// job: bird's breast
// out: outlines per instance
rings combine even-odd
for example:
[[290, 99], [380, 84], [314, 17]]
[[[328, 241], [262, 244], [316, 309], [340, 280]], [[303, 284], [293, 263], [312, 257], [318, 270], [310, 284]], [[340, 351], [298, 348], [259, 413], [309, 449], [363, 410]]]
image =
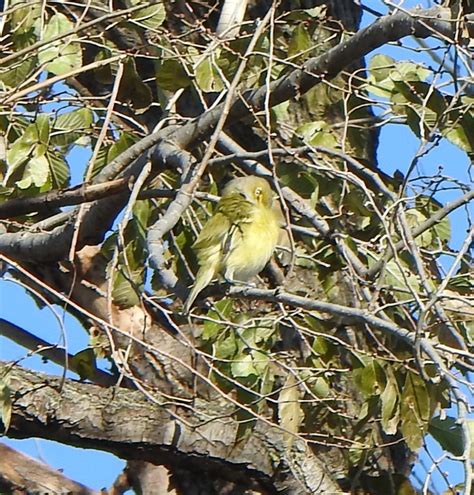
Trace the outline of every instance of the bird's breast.
[[278, 239], [280, 227], [275, 214], [272, 210], [266, 207], [256, 206], [249, 221], [242, 223], [235, 227], [234, 237], [228, 253], [223, 264], [226, 278], [231, 278], [237, 280], [246, 281], [254, 277], [263, 269], [270, 259], [276, 246]]

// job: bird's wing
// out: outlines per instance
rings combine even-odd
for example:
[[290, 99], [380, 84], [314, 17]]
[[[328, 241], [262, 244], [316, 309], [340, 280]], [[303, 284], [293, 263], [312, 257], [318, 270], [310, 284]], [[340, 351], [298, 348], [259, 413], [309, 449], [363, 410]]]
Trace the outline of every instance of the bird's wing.
[[193, 246], [196, 251], [204, 250], [209, 247], [219, 245], [225, 251], [234, 236], [235, 231], [239, 224], [251, 221], [251, 217], [253, 205], [248, 201], [239, 193], [234, 193], [222, 198], [218, 204], [216, 212], [207, 222], [199, 234]]
[[202, 229], [193, 245], [194, 249], [199, 252], [201, 250], [212, 246], [221, 245], [226, 236], [231, 224], [228, 218], [220, 212], [216, 212], [214, 216], [209, 219]]

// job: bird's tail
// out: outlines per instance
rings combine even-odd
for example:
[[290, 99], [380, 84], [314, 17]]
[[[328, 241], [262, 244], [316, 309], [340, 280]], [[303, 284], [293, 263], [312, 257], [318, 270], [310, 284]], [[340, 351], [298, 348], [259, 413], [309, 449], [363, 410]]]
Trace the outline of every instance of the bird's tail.
[[192, 288], [186, 300], [184, 305], [183, 310], [185, 314], [189, 313], [191, 307], [199, 293], [211, 282], [215, 275], [215, 268], [211, 263], [211, 266], [204, 266], [200, 268], [196, 276], [196, 279]]

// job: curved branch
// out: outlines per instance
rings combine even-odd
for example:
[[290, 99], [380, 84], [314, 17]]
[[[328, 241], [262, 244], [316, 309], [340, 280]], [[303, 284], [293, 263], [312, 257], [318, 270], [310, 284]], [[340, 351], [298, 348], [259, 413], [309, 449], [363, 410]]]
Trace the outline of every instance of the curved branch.
[[77, 495], [100, 495], [100, 493], [89, 488], [66, 477], [61, 472], [46, 465], [5, 445], [0, 443], [0, 487], [1, 493], [73, 493]]
[[[8, 377], [14, 400], [9, 436], [17, 438], [36, 436], [83, 448], [92, 448], [110, 452], [124, 459], [143, 460], [156, 464], [165, 464], [206, 473], [256, 489], [264, 489], [268, 493], [276, 493], [282, 490], [293, 495], [308, 493], [339, 493], [340, 489], [318, 459], [307, 450], [303, 441], [296, 438], [292, 449], [287, 448], [285, 433], [259, 421], [249, 441], [236, 443], [236, 435], [239, 423], [231, 418], [223, 406], [197, 399], [191, 420], [196, 424], [190, 429], [185, 423], [171, 417], [167, 409], [146, 401], [141, 393], [135, 391], [110, 389], [65, 380], [63, 386], [60, 378], [25, 370], [18, 366], [9, 369], [10, 365], [0, 362], [0, 374], [9, 371]], [[281, 463], [280, 459], [286, 459], [288, 464]]]

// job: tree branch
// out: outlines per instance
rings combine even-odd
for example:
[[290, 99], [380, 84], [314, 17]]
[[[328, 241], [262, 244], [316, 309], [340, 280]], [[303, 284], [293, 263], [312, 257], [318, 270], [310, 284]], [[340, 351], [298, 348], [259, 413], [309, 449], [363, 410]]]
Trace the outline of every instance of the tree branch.
[[195, 424], [191, 429], [164, 408], [146, 401], [140, 392], [101, 387], [65, 380], [62, 387], [60, 378], [29, 371], [0, 361], [0, 374], [7, 372], [13, 399], [12, 419], [8, 435], [15, 438], [40, 437], [83, 448], [91, 448], [106, 451], [128, 460], [140, 460], [209, 473], [216, 477], [236, 482], [242, 485], [272, 493], [283, 490], [290, 494], [319, 493], [339, 493], [340, 489], [317, 458], [308, 449], [301, 439], [295, 438], [292, 448], [287, 448], [284, 432], [259, 420], [249, 441], [236, 443], [238, 424], [230, 415], [229, 406], [197, 399], [190, 420]]
[[0, 219], [12, 218], [34, 212], [42, 212], [69, 205], [76, 205], [108, 197], [126, 191], [129, 185], [128, 179], [124, 178], [98, 184], [84, 185], [76, 186], [72, 188], [52, 191], [35, 196], [23, 198], [15, 198], [0, 204]]
[[[46, 359], [57, 364], [62, 367], [68, 366], [70, 370], [78, 374], [73, 359], [73, 355], [68, 353], [65, 349], [52, 344], [38, 337], [10, 322], [0, 317], [0, 334], [12, 341], [32, 351]], [[107, 386], [112, 386], [117, 384], [117, 378], [110, 374], [99, 369], [95, 369], [90, 380], [97, 384]]]
[[93, 490], [81, 484], [69, 479], [60, 472], [40, 462], [5, 445], [0, 443], [0, 493], [72, 493], [76, 495], [99, 495], [99, 492]]
[[[462, 196], [450, 202], [440, 209], [429, 218], [412, 230], [411, 235], [416, 238], [440, 222], [453, 211], [462, 206], [469, 203], [474, 197], [474, 190], [471, 190]], [[387, 253], [385, 257], [381, 259], [370, 268], [367, 271], [367, 278], [370, 279], [374, 277], [383, 267], [389, 261], [393, 258], [395, 252], [399, 252], [406, 248], [406, 242], [402, 239], [394, 245], [393, 249], [389, 246], [387, 246]]]

